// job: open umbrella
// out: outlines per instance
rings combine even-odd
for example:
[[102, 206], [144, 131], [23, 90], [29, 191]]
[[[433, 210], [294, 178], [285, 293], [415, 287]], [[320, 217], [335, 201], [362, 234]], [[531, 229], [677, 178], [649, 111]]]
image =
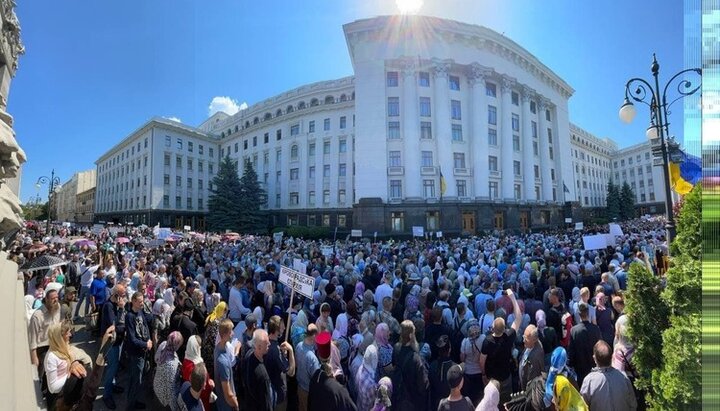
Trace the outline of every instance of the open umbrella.
[[115, 242], [121, 244], [125, 244], [130, 242], [130, 239], [126, 237], [118, 237]]
[[91, 240], [85, 239], [81, 239], [77, 241], [75, 241], [73, 245], [79, 248], [87, 246], [87, 247], [96, 248], [97, 246], [95, 242]]
[[68, 262], [58, 257], [48, 255], [44, 255], [26, 263], [20, 267], [19, 271], [26, 271], [30, 272], [33, 271], [46, 270], [50, 269], [67, 264]]
[[69, 242], [70, 241], [66, 238], [55, 236], [50, 241], [51, 243], [58, 244], [64, 244]]

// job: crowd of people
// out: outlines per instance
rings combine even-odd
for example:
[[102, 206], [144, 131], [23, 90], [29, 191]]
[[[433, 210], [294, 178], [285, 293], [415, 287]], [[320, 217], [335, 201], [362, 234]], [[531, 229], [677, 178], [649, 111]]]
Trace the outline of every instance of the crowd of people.
[[[392, 241], [317, 241], [259, 236], [185, 234], [159, 241], [153, 228], [86, 230], [55, 227], [53, 236], [31, 228], [20, 231], [10, 254], [21, 266], [44, 256], [56, 257], [64, 263], [24, 272], [31, 360], [38, 370], [49, 409], [90, 409], [100, 390], [105, 408], [116, 409], [118, 396], [125, 396], [128, 409], [145, 409], [148, 402], [172, 410], [497, 410], [632, 410], [643, 407], [642, 394], [634, 388], [633, 343], [628, 337], [624, 302], [630, 265], [639, 263], [663, 277], [667, 251], [661, 219], [649, 218], [620, 223], [625, 234], [616, 237], [616, 244], [601, 250], [583, 250], [583, 235], [608, 226], [519, 234], [496, 232], [469, 238]], [[280, 266], [290, 266], [299, 258], [315, 281], [312, 299], [290, 291], [279, 279]], [[71, 343], [72, 325], [82, 323], [99, 337], [99, 356], [94, 360]]]

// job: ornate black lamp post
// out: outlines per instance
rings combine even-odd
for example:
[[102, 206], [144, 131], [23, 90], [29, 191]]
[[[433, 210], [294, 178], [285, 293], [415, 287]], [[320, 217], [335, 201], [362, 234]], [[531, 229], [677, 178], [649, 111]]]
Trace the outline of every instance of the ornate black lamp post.
[[48, 184], [48, 216], [46, 228], [46, 234], [50, 236], [50, 226], [51, 216], [50, 201], [53, 194], [56, 189], [60, 187], [60, 181], [59, 177], [55, 177], [54, 170], [53, 168], [50, 177], [42, 176], [38, 179], [35, 186], [39, 189], [42, 184]]
[[[672, 196], [670, 184], [670, 150], [678, 146], [669, 135], [669, 124], [668, 120], [669, 108], [675, 102], [687, 96], [695, 94], [701, 88], [701, 69], [697, 68], [683, 70], [676, 74], [666, 83], [661, 92], [658, 78], [659, 72], [659, 65], [653, 52], [653, 61], [651, 67], [651, 71], [654, 78], [654, 86], [645, 80], [637, 77], [629, 80], [625, 86], [625, 98], [619, 112], [620, 119], [626, 123], [631, 123], [637, 113], [632, 101], [643, 103], [650, 108], [650, 124], [646, 132], [647, 138], [651, 140], [660, 139], [660, 151], [662, 156], [665, 193], [665, 204], [667, 221], [666, 225], [668, 246], [674, 239], [676, 230], [673, 212]], [[667, 92], [672, 84], [676, 84], [677, 97], [671, 101], [667, 102]], [[687, 73], [699, 75], [697, 86], [691, 81], [680, 77]], [[635, 87], [634, 91], [630, 90]]]

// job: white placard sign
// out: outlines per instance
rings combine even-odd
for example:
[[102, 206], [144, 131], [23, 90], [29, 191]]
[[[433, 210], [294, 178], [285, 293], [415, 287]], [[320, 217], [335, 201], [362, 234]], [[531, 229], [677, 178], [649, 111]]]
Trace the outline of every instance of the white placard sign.
[[362, 230], [360, 229], [352, 229], [351, 232], [351, 237], [362, 237]]
[[435, 234], [437, 238], [442, 238], [443, 236], [443, 235], [442, 231], [437, 231]]
[[333, 247], [331, 246], [322, 246], [321, 249], [322, 254], [326, 257], [330, 257], [333, 253]]
[[609, 226], [609, 233], [615, 236], [623, 236], [624, 234], [620, 225], [614, 223], [610, 223]]
[[282, 242], [282, 237], [283, 239], [284, 232], [280, 231], [282, 232], [277, 232], [273, 234], [273, 239], [275, 243], [279, 243]]
[[607, 246], [607, 242], [605, 234], [598, 234], [596, 235], [582, 236], [583, 242], [583, 248], [586, 250], [594, 250], [603, 249]]
[[572, 223], [572, 218], [565, 218], [565, 223]]
[[584, 225], [583, 222], [576, 222], [575, 225], [575, 230], [582, 230], [584, 229]]
[[94, 224], [91, 231], [95, 234], [98, 235], [103, 231], [104, 227], [102, 224]]
[[158, 232], [157, 237], [159, 239], [165, 239], [169, 238], [172, 234], [172, 230], [169, 228], [160, 228]]
[[615, 247], [616, 241], [615, 235], [611, 234], [604, 234], [606, 238], [606, 242], [607, 246], [610, 246]]
[[279, 281], [295, 290], [295, 291], [308, 298], [312, 298], [315, 281], [312, 277], [301, 273], [297, 271], [284, 266], [281, 266]]
[[412, 229], [413, 237], [424, 237], [424, 227], [422, 226], [413, 226]]
[[187, 225], [185, 225], [184, 228], [185, 231], [189, 231], [191, 230], [191, 226]]

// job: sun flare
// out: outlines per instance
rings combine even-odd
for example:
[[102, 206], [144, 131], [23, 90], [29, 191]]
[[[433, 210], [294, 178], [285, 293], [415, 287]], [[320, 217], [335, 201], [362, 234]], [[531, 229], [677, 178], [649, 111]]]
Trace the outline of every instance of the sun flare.
[[415, 14], [419, 11], [423, 4], [423, 0], [396, 0], [396, 4], [401, 14]]

